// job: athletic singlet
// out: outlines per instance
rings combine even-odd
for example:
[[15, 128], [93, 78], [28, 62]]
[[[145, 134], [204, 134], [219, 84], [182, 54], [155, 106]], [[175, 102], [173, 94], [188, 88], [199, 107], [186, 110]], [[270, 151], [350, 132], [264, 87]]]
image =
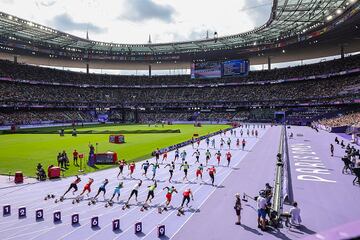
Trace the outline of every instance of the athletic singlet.
[[182, 165], [182, 166], [184, 170], [188, 170], [189, 169], [189, 165], [187, 164], [186, 164]]
[[189, 197], [191, 192], [192, 191], [187, 190], [183, 192], [183, 196], [185, 197]]
[[172, 194], [175, 190], [176, 189], [170, 188], [169, 188], [167, 192], [168, 194], [172, 195]]
[[211, 157], [211, 153], [210, 152], [206, 152], [206, 156], [209, 157]]
[[103, 184], [99, 187], [101, 188], [105, 188], [106, 186], [109, 182], [103, 182]]
[[143, 163], [143, 168], [146, 169], [149, 167], [149, 163], [145, 162], [147, 163]]
[[199, 166], [198, 169], [199, 171], [203, 171], [203, 166]]
[[149, 185], [149, 191], [153, 191], [157, 188], [156, 187], [155, 185], [151, 185], [150, 187]]

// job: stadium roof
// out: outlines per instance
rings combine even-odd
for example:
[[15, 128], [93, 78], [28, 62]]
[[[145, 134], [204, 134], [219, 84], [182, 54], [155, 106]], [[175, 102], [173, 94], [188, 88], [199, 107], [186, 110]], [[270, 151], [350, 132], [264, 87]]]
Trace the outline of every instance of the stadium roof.
[[223, 37], [194, 41], [153, 44], [120, 44], [94, 41], [78, 37], [35, 23], [1, 12], [0, 13], [0, 37], [5, 37], [11, 40], [16, 40], [35, 45], [44, 46], [52, 48], [83, 52], [90, 51], [95, 53], [116, 54], [120, 55], [124, 54], [139, 55], [157, 55], [216, 51], [237, 49], [256, 45], [273, 43], [283, 39], [300, 35], [318, 28], [339, 16], [355, 4], [359, 4], [357, 0], [274, 0], [270, 19], [263, 25], [251, 31]]

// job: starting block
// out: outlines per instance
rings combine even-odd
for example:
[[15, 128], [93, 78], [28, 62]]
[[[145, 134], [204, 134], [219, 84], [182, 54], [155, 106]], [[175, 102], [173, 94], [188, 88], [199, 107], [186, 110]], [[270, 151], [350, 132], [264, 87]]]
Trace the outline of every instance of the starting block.
[[73, 225], [79, 224], [79, 214], [77, 213], [73, 214], [71, 217], [71, 221], [72, 225]]
[[135, 234], [138, 234], [142, 232], [142, 222], [136, 222], [134, 226], [135, 232]]
[[37, 221], [40, 220], [42, 220], [44, 216], [44, 214], [43, 209], [37, 209], [35, 213], [35, 217]]
[[53, 222], [56, 223], [61, 221], [61, 212], [59, 211], [54, 211], [53, 214]]
[[157, 230], [158, 228], [158, 237], [160, 238], [165, 236], [165, 225], [158, 225]]
[[26, 216], [26, 207], [20, 207], [18, 210], [18, 217], [21, 218], [25, 218]]
[[3, 208], [3, 216], [11, 215], [11, 207], [8, 203], [7, 205], [4, 205]]
[[91, 228], [95, 228], [99, 226], [99, 220], [98, 216], [94, 216], [96, 217], [92, 217], [91, 220]]
[[120, 219], [114, 219], [112, 222], [112, 227], [113, 231], [117, 231], [120, 230]]

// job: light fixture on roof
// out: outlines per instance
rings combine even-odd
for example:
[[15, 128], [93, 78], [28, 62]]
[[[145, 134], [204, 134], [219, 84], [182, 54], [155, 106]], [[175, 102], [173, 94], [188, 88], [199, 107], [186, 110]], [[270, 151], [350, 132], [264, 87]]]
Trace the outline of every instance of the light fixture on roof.
[[284, 48], [282, 51], [282, 53], [285, 53], [286, 52]]
[[329, 21], [333, 19], [333, 17], [334, 16], [330, 15], [328, 16], [327, 16], [326, 20]]
[[341, 13], [342, 15], [342, 10], [341, 9], [337, 9], [336, 12], [336, 14], [340, 15]]

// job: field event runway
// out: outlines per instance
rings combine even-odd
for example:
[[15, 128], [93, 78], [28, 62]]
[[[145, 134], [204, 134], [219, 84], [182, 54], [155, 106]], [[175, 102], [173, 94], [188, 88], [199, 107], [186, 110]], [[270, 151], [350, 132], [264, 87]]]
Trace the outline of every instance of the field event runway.
[[[223, 208], [232, 209], [234, 200], [233, 193], [242, 190], [249, 190], [256, 194], [266, 181], [273, 183], [274, 168], [274, 155], [270, 155], [263, 159], [249, 158], [255, 145], [265, 136], [271, 136], [274, 143], [262, 147], [272, 149], [269, 154], [277, 151], [280, 129], [279, 127], [267, 128], [266, 130], [258, 128], [260, 138], [250, 137], [245, 137], [247, 143], [245, 151], [237, 149], [235, 145], [236, 138], [231, 136], [232, 142], [231, 152], [233, 156], [230, 168], [225, 167], [226, 161], [224, 156], [227, 151], [225, 143], [222, 153], [222, 166], [217, 167], [217, 173], [215, 177], [216, 187], [209, 185], [210, 178], [204, 171], [204, 179], [208, 184], [202, 184], [200, 180], [196, 183], [195, 176], [195, 171], [198, 165], [194, 165], [195, 157], [190, 157], [194, 151], [190, 145], [184, 148], [188, 153], [187, 159], [191, 166], [189, 172], [189, 182], [182, 183], [183, 171], [178, 170], [180, 166], [178, 160], [173, 180], [178, 181], [173, 184], [179, 192], [173, 196], [172, 206], [177, 207], [181, 204], [182, 192], [189, 187], [193, 190], [195, 201], [190, 203], [191, 208], [186, 211], [184, 216], [178, 217], [175, 210], [170, 210], [161, 214], [157, 213], [157, 206], [165, 204], [165, 192], [161, 189], [166, 186], [172, 186], [167, 181], [169, 174], [168, 169], [164, 169], [162, 164], [157, 174], [158, 187], [155, 191], [155, 198], [152, 203], [152, 207], [147, 211], [141, 212], [139, 206], [131, 206], [130, 209], [122, 210], [122, 202], [127, 199], [132, 188], [138, 180], [123, 179], [117, 180], [116, 176], [118, 172], [117, 168], [97, 172], [82, 176], [82, 181], [79, 185], [79, 193], [89, 176], [95, 179], [90, 196], [94, 195], [102, 181], [107, 177], [110, 181], [107, 187], [107, 198], [109, 198], [119, 181], [124, 181], [124, 187], [121, 192], [120, 203], [116, 203], [111, 207], [105, 208], [100, 195], [97, 205], [87, 206], [88, 201], [83, 201], [74, 206], [69, 199], [61, 203], [55, 204], [53, 200], [44, 201], [45, 194], [53, 193], [57, 196], [62, 194], [75, 178], [71, 177], [57, 181], [49, 181], [37, 184], [14, 188], [0, 190], [1, 198], [0, 205], [10, 204], [12, 208], [11, 216], [0, 216], [0, 239], [7, 239], [138, 239], [157, 239], [157, 226], [162, 223], [166, 228], [166, 235], [163, 239], [175, 238], [188, 228], [189, 223], [194, 230], [198, 225], [205, 225], [214, 219], [203, 219], [212, 209], [205, 206], [222, 191], [226, 191], [229, 196], [228, 201]], [[263, 161], [269, 161], [259, 168], [264, 174], [258, 176], [245, 168], [249, 164], [253, 166]], [[144, 201], [148, 192], [147, 187], [152, 181], [146, 179], [139, 190], [139, 201]], [[52, 215], [55, 210], [61, 211], [63, 222], [54, 224]], [[44, 208], [44, 219], [40, 221], [35, 221], [35, 209]], [[120, 231], [112, 232], [112, 221], [115, 217], [120, 219]], [[134, 235], [134, 223], [141, 220], [143, 229], [141, 234]], [[27, 209], [27, 217], [19, 220], [17, 210], [24, 205]], [[252, 177], [249, 182], [243, 181], [241, 189], [236, 179], [244, 174]], [[79, 214], [80, 224], [72, 227], [70, 216], [75, 213]], [[90, 220], [94, 216], [99, 216], [99, 227], [91, 229]], [[201, 155], [200, 160], [204, 163], [206, 144], [203, 140], [200, 145]], [[235, 220], [233, 210], [225, 217], [229, 219], [232, 226]], [[134, 177], [142, 179], [139, 162]], [[210, 164], [216, 164], [214, 155], [217, 149], [210, 149], [212, 156]], [[168, 161], [172, 160], [175, 153], [170, 151]], [[255, 213], [251, 213], [254, 217], [253, 226], [256, 226]], [[217, 145], [218, 149], [220, 136], [216, 136]], [[198, 214], [201, 219], [200, 221], [195, 220]], [[231, 175], [231, 181], [226, 180]], [[66, 197], [72, 197], [70, 192]], [[231, 134], [228, 133], [224, 140]], [[154, 158], [149, 161], [154, 163]], [[210, 235], [203, 237], [208, 239]], [[195, 222], [191, 223], [192, 218]]]

